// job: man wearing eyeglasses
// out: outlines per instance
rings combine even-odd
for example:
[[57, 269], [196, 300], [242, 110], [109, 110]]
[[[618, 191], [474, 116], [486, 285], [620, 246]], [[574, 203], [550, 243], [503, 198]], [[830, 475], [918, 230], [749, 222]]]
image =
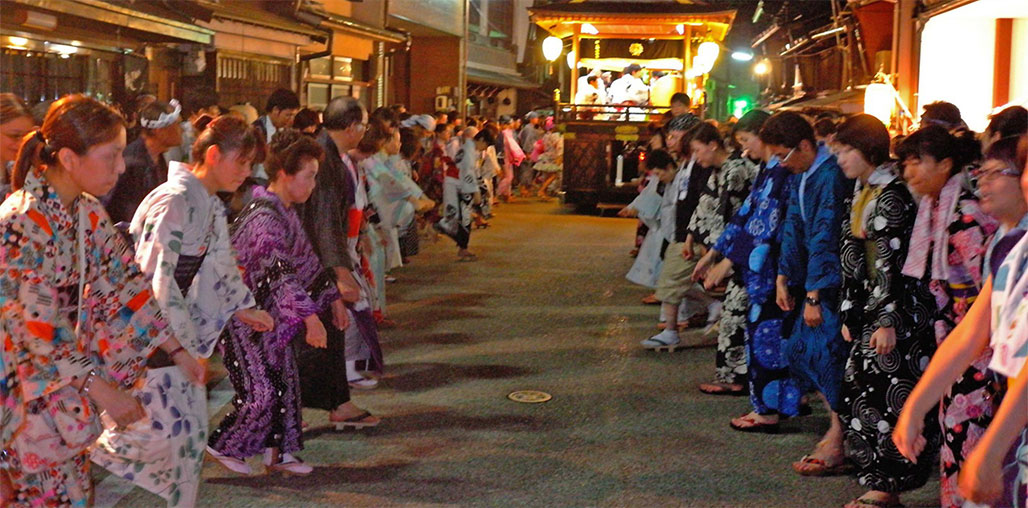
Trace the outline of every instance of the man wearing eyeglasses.
[[[795, 112], [780, 112], [767, 119], [759, 135], [761, 140], [789, 171], [795, 175], [783, 228], [775, 301], [783, 311], [790, 312], [797, 308], [797, 300], [802, 311], [792, 313], [795, 322], [791, 325], [787, 321], [783, 328], [785, 342], [783, 351], [791, 373], [803, 387], [815, 389], [823, 394], [833, 413], [841, 406], [841, 385], [849, 348], [842, 338], [839, 311], [839, 293], [842, 281], [839, 247], [842, 218], [846, 212], [845, 200], [852, 190], [852, 183], [845, 178], [836, 160], [827, 147], [818, 145], [813, 128], [805, 118]], [[833, 418], [831, 426], [822, 443], [823, 447], [842, 451], [843, 433], [837, 418]]]
[[296, 341], [296, 359], [300, 375], [301, 397], [304, 407], [329, 410], [329, 419], [339, 430], [348, 426], [358, 428], [376, 426], [380, 420], [356, 406], [350, 399], [350, 391], [344, 361], [355, 355], [365, 354], [373, 368], [381, 365], [381, 351], [368, 300], [367, 283], [362, 274], [357, 244], [359, 230], [367, 200], [362, 175], [348, 153], [358, 145], [367, 129], [369, 114], [355, 98], [342, 96], [330, 100], [323, 114], [323, 130], [317, 139], [326, 154], [317, 174], [315, 188], [309, 200], [298, 210], [303, 221], [305, 231], [322, 265], [333, 272], [336, 284], [347, 307], [348, 322], [336, 329], [331, 319], [321, 319], [329, 335], [327, 348], [321, 349], [307, 346], [303, 341]]

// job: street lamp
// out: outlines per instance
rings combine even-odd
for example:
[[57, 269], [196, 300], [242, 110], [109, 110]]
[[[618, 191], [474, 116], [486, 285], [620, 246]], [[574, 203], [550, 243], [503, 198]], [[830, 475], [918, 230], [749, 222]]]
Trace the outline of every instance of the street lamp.
[[767, 75], [770, 71], [770, 64], [765, 60], [763, 60], [754, 65], [753, 72], [759, 76]]
[[550, 36], [543, 40], [542, 47], [543, 55], [548, 61], [553, 62], [559, 57], [563, 51], [563, 41], [559, 38], [552, 36]]
[[753, 60], [753, 53], [746, 51], [734, 51], [731, 55], [732, 59], [738, 61], [743, 62], [747, 62]]

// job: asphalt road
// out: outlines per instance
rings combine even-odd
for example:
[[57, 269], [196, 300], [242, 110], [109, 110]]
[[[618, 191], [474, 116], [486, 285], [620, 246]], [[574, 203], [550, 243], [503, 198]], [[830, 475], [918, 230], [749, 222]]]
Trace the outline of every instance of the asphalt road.
[[[455, 263], [455, 246], [446, 239], [426, 245], [410, 266], [394, 271], [399, 281], [389, 286], [389, 311], [400, 327], [382, 332], [387, 371], [378, 390], [354, 393], [354, 400], [385, 420], [378, 428], [356, 432], [330, 431], [325, 412], [304, 411], [309, 425], [301, 457], [316, 468], [308, 477], [265, 476], [257, 458], [250, 461], [257, 475], [237, 476], [208, 461], [199, 505], [220, 508], [262, 506], [565, 506], [837, 507], [864, 492], [852, 478], [802, 478], [788, 467], [810, 449], [828, 426], [824, 410], [816, 407], [814, 415], [785, 422], [780, 435], [746, 435], [728, 429], [728, 418], [748, 411], [746, 399], [706, 396], [694, 388], [713, 374], [713, 347], [660, 354], [641, 350], [637, 342], [654, 332], [657, 310], [638, 303], [646, 291], [625, 281], [635, 221], [572, 214], [556, 204], [531, 201], [500, 206], [492, 229], [473, 231], [470, 249], [481, 257], [474, 263]], [[161, 499], [97, 472], [99, 506], [161, 506]], [[937, 506], [938, 484], [935, 480], [902, 499], [907, 506]], [[211, 392], [212, 424], [221, 420], [232, 389], [224, 379]], [[546, 391], [554, 398], [542, 404], [520, 404], [506, 399], [509, 392], [526, 389]]]

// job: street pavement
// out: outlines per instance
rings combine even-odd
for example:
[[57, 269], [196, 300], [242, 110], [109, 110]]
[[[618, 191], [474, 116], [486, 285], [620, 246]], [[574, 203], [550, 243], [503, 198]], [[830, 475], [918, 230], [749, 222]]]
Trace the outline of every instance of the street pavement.
[[[748, 411], [746, 398], [702, 395], [695, 387], [713, 376], [713, 347], [660, 354], [640, 349], [637, 342], [655, 332], [657, 308], [638, 303], [647, 291], [626, 281], [636, 221], [574, 214], [557, 204], [526, 201], [500, 206], [491, 228], [472, 232], [471, 249], [481, 257], [476, 263], [457, 263], [453, 244], [446, 238], [427, 244], [409, 266], [393, 271], [399, 280], [388, 288], [389, 314], [400, 326], [381, 332], [387, 370], [379, 389], [353, 392], [355, 401], [384, 419], [378, 428], [337, 433], [328, 426], [326, 412], [304, 410], [304, 419], [310, 424], [300, 457], [316, 468], [309, 477], [266, 476], [257, 457], [249, 461], [256, 474], [243, 478], [207, 461], [198, 505], [218, 508], [264, 506], [552, 506], [837, 507], [865, 492], [852, 477], [802, 478], [792, 472], [789, 464], [808, 452], [827, 428], [825, 409], [817, 407], [813, 415], [785, 422], [779, 435], [741, 434], [728, 428], [728, 419]], [[159, 498], [96, 470], [98, 506], [162, 506]], [[212, 426], [223, 418], [232, 391], [217, 360], [213, 361]], [[907, 506], [937, 506], [938, 482], [934, 480], [902, 499]], [[541, 404], [517, 404], [506, 397], [514, 390], [542, 390], [553, 398]]]

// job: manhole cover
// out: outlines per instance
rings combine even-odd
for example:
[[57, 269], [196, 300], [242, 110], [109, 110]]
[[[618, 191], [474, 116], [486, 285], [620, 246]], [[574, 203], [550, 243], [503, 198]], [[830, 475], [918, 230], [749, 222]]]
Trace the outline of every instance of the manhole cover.
[[544, 392], [532, 390], [519, 390], [511, 393], [507, 396], [510, 400], [521, 403], [540, 403], [548, 401], [552, 399], [551, 395]]

